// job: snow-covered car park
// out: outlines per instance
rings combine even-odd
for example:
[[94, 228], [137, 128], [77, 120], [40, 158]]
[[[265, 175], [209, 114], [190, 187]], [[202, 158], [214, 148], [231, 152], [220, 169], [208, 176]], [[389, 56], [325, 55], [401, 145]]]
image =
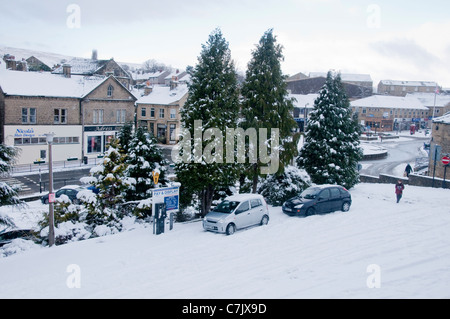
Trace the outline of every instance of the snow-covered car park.
[[[375, 184], [359, 184], [351, 189], [352, 205], [348, 212], [337, 211], [326, 215], [315, 215], [304, 218], [291, 217], [283, 213], [281, 207], [268, 206], [270, 221], [267, 225], [248, 228], [228, 236], [203, 230], [202, 222], [176, 223], [173, 230], [157, 235], [153, 235], [151, 225], [129, 222], [128, 230], [117, 234], [83, 240], [49, 248], [36, 245], [20, 239], [14, 244], [3, 246], [0, 251], [16, 249], [16, 253], [0, 259], [0, 298], [257, 298], [450, 298], [450, 233], [449, 190], [406, 186], [401, 203], [396, 203], [393, 185]], [[24, 228], [35, 223], [42, 211], [49, 208], [38, 200], [30, 203], [27, 210], [17, 211], [9, 207], [0, 207], [0, 213], [12, 215], [17, 226]]]

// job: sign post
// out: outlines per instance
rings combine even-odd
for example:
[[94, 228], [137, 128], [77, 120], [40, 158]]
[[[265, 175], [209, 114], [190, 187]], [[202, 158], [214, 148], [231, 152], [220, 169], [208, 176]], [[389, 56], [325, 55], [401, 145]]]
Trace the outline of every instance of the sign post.
[[[152, 215], [154, 219], [154, 226], [155, 224], [156, 217], [160, 217], [160, 213], [157, 209], [157, 205], [159, 208], [162, 203], [165, 210], [162, 215], [165, 219], [167, 211], [171, 213], [170, 217], [172, 221], [173, 219], [172, 214], [179, 210], [179, 187], [178, 186], [174, 187], [170, 187], [158, 188], [152, 189]], [[169, 228], [172, 229], [172, 226]]]

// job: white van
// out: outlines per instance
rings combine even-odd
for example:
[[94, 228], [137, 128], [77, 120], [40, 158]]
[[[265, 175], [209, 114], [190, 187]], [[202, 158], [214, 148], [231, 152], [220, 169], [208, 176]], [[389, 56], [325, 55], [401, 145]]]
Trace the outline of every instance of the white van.
[[229, 235], [233, 234], [236, 230], [259, 224], [262, 225], [266, 225], [269, 220], [269, 212], [267, 204], [263, 197], [258, 194], [237, 194], [226, 198], [216, 207], [203, 218], [203, 228], [208, 231], [223, 233]]

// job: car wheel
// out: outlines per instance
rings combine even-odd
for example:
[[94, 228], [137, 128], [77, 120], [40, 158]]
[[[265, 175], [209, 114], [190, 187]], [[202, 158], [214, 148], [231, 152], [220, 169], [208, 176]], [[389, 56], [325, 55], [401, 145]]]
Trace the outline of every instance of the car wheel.
[[262, 219], [260, 224], [263, 226], [263, 225], [267, 225], [269, 220], [269, 217], [266, 215], [264, 215]]
[[350, 203], [348, 202], [344, 202], [342, 205], [342, 211], [345, 212], [349, 211], [350, 207]]
[[226, 233], [227, 235], [231, 235], [235, 233], [236, 229], [236, 226], [235, 225], [231, 223], [230, 225], [229, 223], [226, 229]]
[[316, 213], [314, 208], [313, 207], [309, 207], [311, 208], [308, 208], [306, 212], [306, 216], [316, 215], [314, 214]]

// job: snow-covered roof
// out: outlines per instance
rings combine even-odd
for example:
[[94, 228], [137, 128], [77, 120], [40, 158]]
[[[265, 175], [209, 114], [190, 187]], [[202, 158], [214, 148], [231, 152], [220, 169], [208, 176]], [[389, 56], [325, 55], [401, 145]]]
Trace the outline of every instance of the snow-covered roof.
[[[368, 74], [356, 74], [342, 73], [340, 74], [342, 82], [343, 81], [354, 82], [372, 82], [372, 77]], [[309, 75], [310, 78], [323, 77], [327, 78], [327, 73], [325, 72], [310, 72]]]
[[63, 60], [69, 60], [73, 57], [53, 53], [24, 49], [0, 46], [0, 57], [6, 54], [10, 54], [14, 56], [16, 61], [19, 61], [23, 59], [27, 59], [33, 56], [38, 59], [51, 68], [56, 65], [61, 64]]
[[146, 104], [167, 105], [174, 104], [180, 100], [188, 93], [188, 89], [187, 85], [180, 85], [175, 88], [171, 90], [171, 88], [167, 86], [154, 86], [152, 91], [149, 95], [141, 97], [136, 103], [141, 104]]
[[439, 107], [443, 107], [450, 103], [450, 95], [448, 94], [444, 94], [426, 93], [416, 92], [414, 93], [409, 93], [405, 96], [410, 96], [419, 99], [424, 106], [431, 107], [435, 106]]
[[[107, 62], [107, 60], [96, 60], [81, 58], [74, 58], [66, 62], [67, 64], [71, 66], [71, 72], [72, 74], [83, 75], [89, 75], [93, 74]], [[63, 66], [59, 67], [52, 72], [55, 74], [63, 74]]]
[[295, 98], [294, 105], [294, 107], [301, 108], [306, 108], [310, 109], [314, 108], [314, 103], [317, 98], [320, 95], [316, 94], [309, 94], [305, 95], [299, 94], [289, 94], [289, 98]]
[[381, 80], [380, 83], [384, 85], [401, 86], [411, 86], [416, 87], [414, 86], [431, 87], [436, 87], [439, 85], [435, 82], [429, 81], [407, 81], [387, 80]]
[[417, 98], [409, 96], [410, 97], [402, 97], [382, 95], [374, 95], [369, 97], [352, 101], [351, 104], [352, 107], [363, 107], [386, 108], [411, 109], [428, 110], [428, 108], [423, 105]]
[[32, 96], [65, 97], [80, 98], [85, 96], [107, 79], [107, 77], [101, 76], [94, 76], [86, 77], [73, 75], [71, 78], [67, 78], [61, 75], [57, 75], [46, 72], [28, 72], [5, 70], [0, 68], [0, 85], [4, 93], [9, 95]]
[[444, 115], [440, 117], [433, 119], [433, 123], [437, 123], [450, 124], [450, 112], [449, 112]]

